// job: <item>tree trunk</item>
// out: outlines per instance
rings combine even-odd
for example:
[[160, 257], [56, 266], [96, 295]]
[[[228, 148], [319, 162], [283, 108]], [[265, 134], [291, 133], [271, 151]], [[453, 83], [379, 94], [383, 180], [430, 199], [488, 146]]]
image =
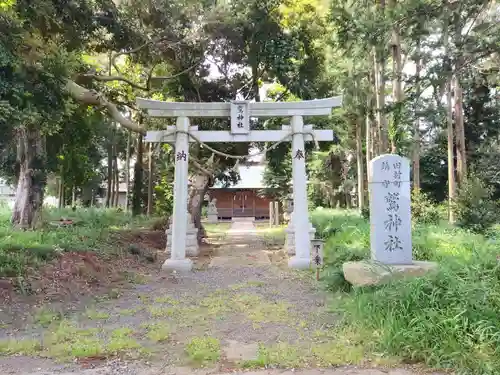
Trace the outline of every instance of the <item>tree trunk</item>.
[[111, 186], [110, 203], [110, 207], [114, 207], [115, 203], [116, 189], [115, 166], [114, 149], [114, 145], [112, 148], [112, 152], [111, 171]]
[[[399, 28], [396, 23], [393, 23], [392, 32], [391, 50], [393, 66], [393, 102], [396, 107], [393, 112], [393, 116], [391, 144], [391, 153], [397, 153], [397, 146], [396, 142], [400, 124], [402, 110], [401, 106], [404, 99], [404, 94], [402, 88], [402, 68], [401, 45]], [[391, 7], [396, 8], [397, 4], [397, 0], [391, 0]]]
[[413, 133], [413, 150], [412, 154], [413, 174], [413, 187], [416, 192], [420, 189], [420, 98], [421, 94], [420, 77], [422, 66], [421, 50], [420, 43], [420, 39], [417, 42], [417, 57], [415, 62], [416, 68], [415, 78], [416, 80], [415, 84], [416, 88], [415, 109], [414, 108], [415, 116], [414, 126]]
[[71, 207], [75, 207], [76, 205], [76, 189], [75, 185], [73, 185], [72, 190], [72, 196]]
[[41, 132], [37, 129], [30, 129], [23, 127], [18, 130], [16, 135], [17, 141], [17, 162], [19, 166], [19, 175], [17, 185], [15, 200], [11, 221], [15, 227], [24, 229], [35, 228], [41, 218], [46, 180], [45, 164], [46, 162], [45, 147]]
[[378, 137], [376, 146], [378, 155], [386, 153], [388, 149], [388, 135], [386, 118], [385, 113], [385, 71], [383, 53], [376, 48], [374, 48], [374, 74], [376, 98], [376, 110], [377, 128], [376, 130]]
[[153, 167], [154, 169], [153, 157], [154, 152], [153, 143], [150, 143], [149, 146], [148, 169], [148, 192], [147, 211], [147, 215], [151, 217], [153, 210], [153, 200], [154, 174]]
[[357, 170], [357, 177], [358, 199], [358, 207], [360, 211], [364, 208], [364, 173], [362, 141], [362, 119], [358, 118], [356, 122], [356, 148]]
[[118, 207], [119, 201], [120, 186], [119, 175], [119, 169], [116, 149], [115, 147], [114, 162], [114, 176], [115, 186], [114, 203], [114, 207]]
[[258, 79], [259, 81], [258, 70], [258, 62], [254, 62], [252, 65], [252, 89], [254, 93], [254, 97], [256, 102], [261, 102], [260, 97], [259, 86]]
[[143, 137], [141, 133], [138, 137], [137, 154], [137, 158], [134, 169], [134, 183], [133, 187], [132, 208], [132, 213], [134, 216], [142, 214], [141, 201], [142, 203], [142, 196], [143, 174]]
[[385, 62], [383, 56], [380, 56], [378, 72], [379, 72], [378, 82], [379, 81], [378, 87], [379, 91], [377, 97], [377, 109], [378, 119], [380, 130], [379, 129], [380, 145], [380, 154], [386, 153], [388, 150], [388, 134], [387, 121], [385, 111]]
[[448, 176], [448, 200], [449, 222], [454, 224], [455, 220], [452, 203], [456, 196], [456, 186], [454, 168], [454, 134], [452, 112], [452, 94], [451, 90], [452, 76], [451, 65], [450, 61], [449, 34], [448, 30], [449, 24], [449, 18], [448, 3], [444, 1], [445, 15], [443, 35], [444, 54], [445, 58], [446, 84], [446, 110], [447, 132]]
[[[458, 48], [458, 55], [456, 59], [454, 83], [455, 119], [455, 127], [457, 166], [457, 180], [459, 188], [464, 183], [467, 177], [467, 161], [465, 139], [464, 119], [463, 102], [463, 91], [460, 80], [460, 73], [463, 63], [464, 58], [461, 54], [461, 50]], [[456, 22], [455, 39], [455, 46], [460, 46], [462, 37], [462, 25], [460, 22]]]
[[131, 136], [131, 132], [129, 129], [127, 139], [127, 143], [125, 168], [125, 183], [126, 187], [125, 198], [125, 210], [128, 211], [129, 206], [130, 184], [130, 154]]
[[465, 141], [464, 119], [463, 108], [463, 93], [458, 72], [455, 77], [455, 88], [454, 92], [455, 104], [455, 130], [456, 142], [457, 164], [457, 180], [459, 188], [464, 183], [467, 177], [467, 161]]
[[201, 240], [207, 235], [201, 221], [201, 216], [204, 197], [210, 185], [211, 178], [205, 174], [199, 173], [193, 177], [192, 182], [188, 205], [188, 211], [191, 215], [191, 217], [195, 227], [198, 228], [198, 242], [201, 243]]
[[61, 169], [58, 187], [58, 208], [61, 209], [64, 207], [64, 201], [65, 197], [64, 196], [64, 184], [63, 173], [63, 169], [61, 166]]
[[109, 139], [108, 141], [107, 154], [107, 182], [106, 199], [105, 204], [107, 208], [109, 208], [112, 202], [111, 198], [112, 194], [113, 171], [113, 147], [112, 143]]
[[373, 143], [372, 136], [371, 121], [369, 113], [367, 113], [366, 116], [365, 132], [366, 142], [366, 158], [367, 168], [369, 165], [370, 161], [372, 158], [372, 141]]

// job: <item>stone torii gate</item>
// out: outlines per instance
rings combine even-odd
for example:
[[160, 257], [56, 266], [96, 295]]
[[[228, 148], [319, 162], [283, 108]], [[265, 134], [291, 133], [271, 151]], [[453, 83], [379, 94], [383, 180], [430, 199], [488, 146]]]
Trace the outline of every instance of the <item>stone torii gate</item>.
[[[189, 216], [187, 211], [189, 142], [199, 141], [204, 143], [217, 142], [278, 142], [292, 138], [292, 167], [294, 211], [293, 218], [295, 255], [288, 260], [289, 267], [299, 269], [310, 268], [310, 239], [309, 230], [311, 226], [308, 213], [307, 182], [304, 145], [304, 141], [330, 141], [334, 139], [333, 130], [314, 130], [312, 125], [304, 125], [303, 116], [329, 115], [334, 107], [341, 107], [342, 100], [341, 96], [325, 99], [295, 102], [256, 102], [240, 101], [213, 103], [168, 102], [139, 98], [136, 101], [139, 108], [147, 109], [150, 117], [177, 117], [176, 125], [167, 127], [165, 131], [147, 131], [146, 142], [156, 142], [175, 143], [174, 205], [173, 210], [171, 252], [170, 256], [161, 267], [166, 270], [191, 271], [193, 263], [186, 255], [186, 242]], [[197, 126], [190, 126], [189, 117], [231, 118], [231, 131], [200, 131]], [[277, 117], [291, 117], [291, 126], [282, 126], [282, 130], [250, 130], [250, 117], [262, 118]]]

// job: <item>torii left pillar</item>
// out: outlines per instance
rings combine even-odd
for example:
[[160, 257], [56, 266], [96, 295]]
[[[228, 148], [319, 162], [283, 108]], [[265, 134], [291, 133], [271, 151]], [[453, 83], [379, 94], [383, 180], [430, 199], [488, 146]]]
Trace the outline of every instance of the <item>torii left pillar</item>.
[[172, 242], [170, 258], [166, 260], [162, 266], [163, 270], [186, 272], [192, 270], [193, 264], [192, 260], [186, 257], [186, 236], [188, 220], [187, 202], [188, 198], [188, 170], [189, 148], [189, 121], [188, 117], [178, 117], [176, 123], [176, 130], [181, 131], [176, 133], [175, 146], [175, 164], [174, 187], [173, 217], [172, 224]]

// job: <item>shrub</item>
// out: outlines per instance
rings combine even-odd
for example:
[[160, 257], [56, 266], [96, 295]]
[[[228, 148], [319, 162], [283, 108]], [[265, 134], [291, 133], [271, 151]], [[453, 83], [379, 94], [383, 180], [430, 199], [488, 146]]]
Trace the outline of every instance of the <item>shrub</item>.
[[342, 267], [343, 263], [350, 261], [356, 261], [369, 258], [369, 237], [370, 233], [369, 228], [369, 223], [361, 217], [355, 211], [343, 210], [330, 210], [325, 209], [314, 211], [312, 215], [312, 222], [317, 231], [317, 236], [321, 237], [326, 239], [324, 250], [325, 256], [325, 267], [322, 278], [326, 285], [327, 289], [334, 291], [340, 290], [344, 291], [348, 290], [350, 286], [344, 279]]
[[432, 203], [426, 194], [420, 190], [413, 190], [411, 197], [411, 210], [412, 218], [415, 223], [432, 224], [437, 224], [440, 219], [440, 213], [438, 207]]
[[165, 174], [157, 183], [154, 187], [154, 191], [155, 213], [160, 216], [164, 216], [168, 217], [172, 214], [173, 210], [173, 184], [170, 178]]
[[[119, 212], [114, 209], [81, 208], [75, 211], [68, 209], [46, 209], [43, 216], [48, 222], [41, 229], [34, 231], [23, 231], [14, 229], [10, 223], [8, 210], [0, 210], [0, 277], [10, 277], [23, 276], [27, 268], [41, 265], [50, 260], [62, 251], [92, 251], [113, 253], [116, 249], [116, 245], [109, 235], [113, 230], [127, 229], [148, 224], [151, 218], [139, 216], [133, 217], [128, 212]], [[67, 217], [74, 220], [74, 225], [67, 227], [50, 226], [50, 222], [58, 222], [61, 217]]]
[[370, 210], [368, 205], [367, 205], [361, 209], [361, 215], [365, 220], [369, 220], [370, 218]]
[[468, 179], [458, 191], [457, 196], [453, 203], [452, 207], [456, 215], [456, 222], [457, 226], [468, 229], [474, 232], [480, 233], [484, 233], [497, 221], [498, 217], [497, 211], [499, 206], [496, 202], [492, 200], [492, 189], [485, 184], [478, 176], [471, 175]]

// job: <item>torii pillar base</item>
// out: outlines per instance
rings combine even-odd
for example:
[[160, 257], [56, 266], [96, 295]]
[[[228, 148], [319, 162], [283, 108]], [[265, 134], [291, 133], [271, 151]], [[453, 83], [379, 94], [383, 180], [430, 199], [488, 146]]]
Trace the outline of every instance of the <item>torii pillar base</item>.
[[191, 271], [193, 267], [193, 263], [191, 259], [187, 258], [183, 259], [167, 259], [163, 264], [161, 268], [163, 271], [167, 271], [171, 272], [173, 271], [181, 273], [186, 273]]
[[288, 267], [294, 269], [298, 269], [302, 270], [311, 268], [310, 267], [311, 261], [309, 258], [300, 258], [296, 256], [294, 256], [289, 259], [288, 263]]

